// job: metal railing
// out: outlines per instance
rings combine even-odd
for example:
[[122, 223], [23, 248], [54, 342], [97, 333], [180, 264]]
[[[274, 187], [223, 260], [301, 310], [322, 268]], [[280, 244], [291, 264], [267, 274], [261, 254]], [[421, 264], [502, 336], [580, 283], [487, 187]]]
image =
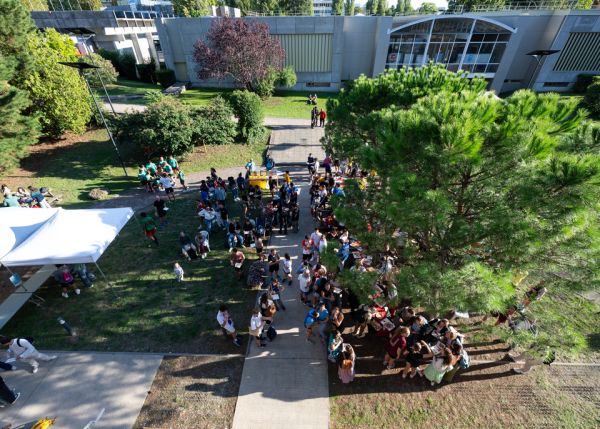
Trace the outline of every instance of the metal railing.
[[578, 0], [543, 0], [541, 1], [520, 1], [508, 2], [503, 5], [474, 5], [469, 12], [482, 12], [505, 11], [541, 10], [568, 10], [575, 9], [578, 3]]

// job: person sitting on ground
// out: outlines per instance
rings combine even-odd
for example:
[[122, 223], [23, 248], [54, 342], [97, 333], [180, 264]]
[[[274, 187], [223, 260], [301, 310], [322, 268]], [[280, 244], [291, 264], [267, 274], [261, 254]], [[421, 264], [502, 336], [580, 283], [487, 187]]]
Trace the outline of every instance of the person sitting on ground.
[[451, 364], [452, 362], [452, 353], [450, 349], [444, 348], [438, 355], [434, 356], [432, 362], [427, 366], [423, 372], [423, 375], [430, 381], [432, 386], [441, 383], [442, 380], [445, 374], [453, 368]]
[[241, 341], [238, 337], [234, 324], [233, 320], [230, 315], [228, 309], [227, 305], [221, 305], [217, 314], [216, 318], [223, 331], [224, 334], [232, 338], [234, 345], [241, 346]]
[[241, 228], [239, 221], [229, 223], [228, 228], [227, 241], [229, 248], [230, 253], [234, 247], [245, 247], [243, 243], [243, 238], [240, 232]]
[[179, 240], [181, 247], [181, 251], [183, 255], [188, 261], [195, 260], [198, 258], [197, 249], [190, 238], [185, 234], [182, 230], [179, 235]]
[[70, 269], [67, 265], [63, 265], [63, 266], [53, 274], [54, 278], [58, 281], [61, 286], [62, 290], [62, 297], [69, 298], [69, 294], [68, 293], [69, 289], [73, 289], [78, 296], [81, 292], [78, 287], [74, 285], [74, 278], [71, 273]]
[[5, 195], [3, 203], [3, 206], [8, 207], [21, 207], [20, 203], [18, 198], [9, 193], [10, 194]]
[[253, 309], [252, 316], [250, 322], [250, 327], [249, 331], [250, 335], [256, 339], [256, 345], [261, 348], [267, 347], [262, 338], [262, 333], [266, 322], [262, 320], [262, 316], [258, 307]]

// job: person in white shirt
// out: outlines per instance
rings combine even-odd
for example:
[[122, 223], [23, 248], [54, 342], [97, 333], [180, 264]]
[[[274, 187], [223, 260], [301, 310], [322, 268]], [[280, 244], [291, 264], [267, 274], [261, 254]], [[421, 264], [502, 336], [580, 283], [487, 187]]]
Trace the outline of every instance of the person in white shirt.
[[205, 229], [210, 233], [211, 231], [213, 222], [216, 220], [216, 213], [213, 208], [209, 205], [207, 207], [201, 210], [198, 214], [198, 215], [204, 219], [205, 225]]
[[182, 267], [181, 267], [179, 263], [175, 263], [174, 265], [174, 269], [173, 271], [176, 277], [177, 282], [180, 282], [184, 280], [184, 271]]
[[255, 336], [257, 346], [262, 348], [267, 346], [262, 340], [262, 333], [265, 323], [263, 319], [259, 308], [254, 308], [250, 322], [250, 335]]
[[225, 334], [233, 339], [233, 343], [237, 346], [241, 346], [241, 342], [237, 335], [233, 321], [229, 314], [227, 306], [221, 305], [217, 314], [216, 318], [224, 333]]
[[292, 283], [292, 261], [290, 255], [287, 253], [285, 253], [282, 266], [283, 276], [283, 281], [288, 280], [288, 283], [291, 287]]
[[319, 252], [320, 254], [324, 252], [326, 250], [327, 246], [327, 240], [325, 236], [323, 235], [321, 238], [320, 242], [319, 240]]
[[170, 201], [171, 201], [175, 200], [174, 189], [174, 182], [171, 177], [169, 177], [165, 172], [162, 177], [159, 178], [160, 182], [163, 187], [166, 194]]
[[300, 294], [300, 298], [303, 303], [307, 305], [311, 302], [309, 301], [311, 279], [310, 270], [305, 269], [303, 273], [298, 277]]
[[36, 373], [38, 370], [39, 364], [36, 360], [51, 361], [57, 358], [57, 356], [50, 356], [40, 352], [26, 339], [22, 338], [17, 338], [11, 339], [7, 337], [2, 337], [0, 340], [0, 344], [5, 347], [8, 346], [9, 355], [14, 356], [17, 360], [21, 360], [28, 363], [32, 366], [32, 373]]
[[313, 246], [313, 250], [317, 252], [319, 251], [319, 245], [322, 235], [318, 228], [315, 228], [314, 232], [311, 234], [310, 239], [312, 240]]

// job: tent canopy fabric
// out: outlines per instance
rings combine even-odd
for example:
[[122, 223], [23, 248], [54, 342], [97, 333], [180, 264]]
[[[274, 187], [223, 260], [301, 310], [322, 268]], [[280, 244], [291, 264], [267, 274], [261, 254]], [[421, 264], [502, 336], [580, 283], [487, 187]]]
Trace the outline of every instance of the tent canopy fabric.
[[50, 264], [81, 263], [95, 263], [114, 239], [119, 232], [133, 215], [133, 210], [128, 208], [79, 210], [44, 209], [1, 208], [0, 213], [0, 263], [8, 267], [19, 266], [30, 266]]

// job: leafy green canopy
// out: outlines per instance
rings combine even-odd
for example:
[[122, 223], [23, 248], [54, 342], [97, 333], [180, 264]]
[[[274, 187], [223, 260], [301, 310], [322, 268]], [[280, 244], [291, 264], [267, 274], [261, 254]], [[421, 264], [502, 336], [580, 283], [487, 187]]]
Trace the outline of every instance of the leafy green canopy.
[[[328, 106], [331, 121], [326, 130], [327, 145], [337, 158], [348, 158], [358, 162], [363, 169], [376, 171], [363, 191], [355, 181], [347, 180], [344, 199], [334, 199], [335, 214], [376, 255], [389, 246], [400, 254], [400, 265], [395, 280], [399, 296], [435, 313], [454, 308], [472, 311], [505, 310], [507, 305], [521, 297], [527, 285], [540, 280], [556, 288], [582, 289], [597, 286], [600, 255], [598, 212], [600, 153], [597, 131], [583, 124], [583, 111], [577, 109], [577, 100], [552, 94], [537, 95], [528, 91], [521, 91], [504, 100], [484, 91], [482, 83], [430, 67], [426, 70], [411, 70], [389, 73], [371, 81], [363, 77]], [[527, 282], [514, 281], [523, 273], [529, 273]]]
[[60, 35], [55, 29], [48, 29], [43, 33], [35, 33], [28, 35], [27, 46], [31, 53], [32, 71], [25, 79], [22, 86], [29, 92], [32, 103], [32, 109], [40, 115], [40, 119], [44, 132], [53, 137], [58, 137], [68, 130], [78, 133], [84, 132], [87, 124], [90, 120], [92, 115], [91, 100], [85, 83], [76, 70], [59, 64], [59, 61], [77, 61], [77, 51], [71, 39], [65, 35]]

